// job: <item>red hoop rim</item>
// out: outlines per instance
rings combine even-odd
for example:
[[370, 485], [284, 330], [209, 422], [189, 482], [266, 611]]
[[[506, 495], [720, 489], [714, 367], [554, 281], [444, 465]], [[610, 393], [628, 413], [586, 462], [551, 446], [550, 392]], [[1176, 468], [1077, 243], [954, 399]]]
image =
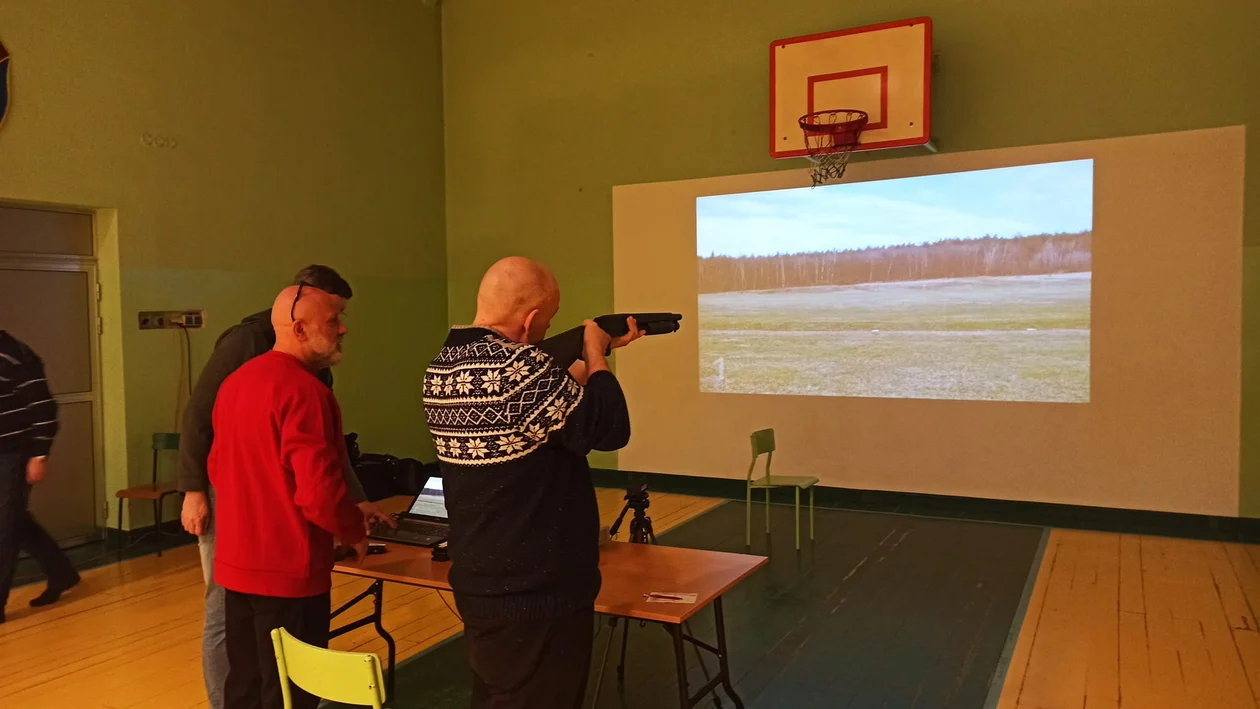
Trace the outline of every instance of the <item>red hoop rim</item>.
[[[820, 135], [834, 135], [844, 133], [859, 133], [869, 121], [869, 115], [864, 111], [856, 109], [846, 109], [842, 108], [818, 111], [806, 114], [798, 120], [799, 125], [803, 132]], [[817, 119], [823, 116], [833, 117], [839, 114], [847, 114], [846, 120], [829, 122], [818, 122]]]

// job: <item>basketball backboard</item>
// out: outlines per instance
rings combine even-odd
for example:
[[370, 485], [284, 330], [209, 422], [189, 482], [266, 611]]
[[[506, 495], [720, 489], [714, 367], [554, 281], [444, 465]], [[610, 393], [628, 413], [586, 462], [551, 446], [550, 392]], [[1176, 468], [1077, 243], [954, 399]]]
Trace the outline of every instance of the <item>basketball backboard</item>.
[[806, 114], [831, 109], [854, 109], [867, 112], [869, 118], [855, 151], [921, 145], [930, 143], [930, 89], [932, 56], [931, 41], [932, 25], [929, 17], [911, 19], [774, 41], [770, 48], [771, 84], [771, 155], [776, 158], [806, 157], [806, 139], [798, 121]]

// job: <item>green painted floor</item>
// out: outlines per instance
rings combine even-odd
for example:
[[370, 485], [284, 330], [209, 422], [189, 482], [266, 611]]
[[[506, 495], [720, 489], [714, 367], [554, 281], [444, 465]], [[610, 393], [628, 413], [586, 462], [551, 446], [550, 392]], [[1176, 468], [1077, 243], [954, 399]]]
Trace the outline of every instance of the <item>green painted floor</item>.
[[[771, 563], [726, 595], [726, 625], [736, 689], [749, 709], [979, 709], [984, 706], [1041, 541], [1043, 528], [835, 510], [817, 510], [817, 542], [797, 552], [793, 547], [791, 507], [772, 506], [772, 537], [757, 532], [764, 508], [755, 508], [753, 553], [770, 555]], [[676, 676], [670, 639], [657, 625], [631, 628], [625, 686], [615, 682], [616, 647], [598, 707], [651, 709], [677, 706]], [[467, 708], [470, 680], [460, 637], [400, 665], [394, 707]], [[744, 504], [732, 501], [661, 536], [664, 545], [744, 552]], [[693, 630], [701, 639], [712, 640], [712, 612], [704, 611], [693, 621]], [[693, 688], [704, 681], [694, 653], [687, 653]], [[595, 646], [595, 663], [600, 659], [609, 630], [601, 624]], [[697, 706], [715, 706], [710, 699]]]

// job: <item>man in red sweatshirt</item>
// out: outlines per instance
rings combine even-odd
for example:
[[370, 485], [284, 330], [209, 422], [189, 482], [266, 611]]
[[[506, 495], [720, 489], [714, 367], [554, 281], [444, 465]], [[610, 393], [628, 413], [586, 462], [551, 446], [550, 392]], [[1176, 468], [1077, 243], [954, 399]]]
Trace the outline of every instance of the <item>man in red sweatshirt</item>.
[[[233, 709], [283, 709], [283, 696], [269, 633], [280, 626], [304, 642], [326, 648], [329, 632], [331, 573], [334, 562], [334, 540], [353, 548], [360, 561], [366, 554], [365, 523], [344, 482], [345, 451], [340, 411], [333, 392], [317, 378], [316, 373], [341, 361], [341, 341], [347, 331], [342, 321], [345, 299], [305, 285], [285, 288], [273, 305], [272, 322], [277, 338], [274, 350], [248, 361], [226, 379], [219, 390], [213, 412], [214, 439], [207, 467], [217, 498], [215, 580], [225, 589], [226, 641], [229, 667], [224, 703]], [[292, 686], [293, 706], [297, 709], [314, 709], [320, 700]]]

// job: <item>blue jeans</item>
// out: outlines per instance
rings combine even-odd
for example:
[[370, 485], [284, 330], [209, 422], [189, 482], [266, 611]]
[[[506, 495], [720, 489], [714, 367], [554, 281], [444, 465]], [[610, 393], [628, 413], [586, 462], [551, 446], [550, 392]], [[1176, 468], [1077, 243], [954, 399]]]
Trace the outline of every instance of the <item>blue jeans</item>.
[[225, 589], [215, 583], [213, 574], [215, 542], [214, 521], [214, 493], [210, 490], [209, 497], [210, 514], [205, 532], [198, 540], [203, 576], [206, 585], [205, 594], [205, 619], [202, 646], [202, 656], [203, 672], [210, 709], [224, 709], [224, 690], [229, 669], [226, 644]]

